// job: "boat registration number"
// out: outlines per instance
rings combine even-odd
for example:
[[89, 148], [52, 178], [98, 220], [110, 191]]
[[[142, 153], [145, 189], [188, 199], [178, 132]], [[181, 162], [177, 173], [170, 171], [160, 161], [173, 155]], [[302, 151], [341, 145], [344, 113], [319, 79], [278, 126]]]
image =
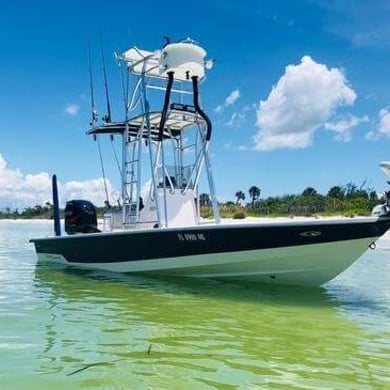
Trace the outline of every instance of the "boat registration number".
[[199, 241], [206, 241], [206, 238], [204, 234], [202, 233], [178, 233], [177, 236], [178, 240], [184, 242], [188, 242], [188, 241], [192, 242]]

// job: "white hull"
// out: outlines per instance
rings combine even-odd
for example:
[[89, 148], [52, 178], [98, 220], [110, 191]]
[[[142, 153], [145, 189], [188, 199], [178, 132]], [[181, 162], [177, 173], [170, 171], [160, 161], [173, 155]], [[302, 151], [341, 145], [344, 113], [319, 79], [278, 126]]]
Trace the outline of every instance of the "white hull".
[[327, 243], [279, 248], [186, 256], [137, 261], [108, 262], [100, 263], [83, 263], [75, 262], [69, 263], [59, 254], [38, 253], [39, 262], [57, 262], [81, 268], [87, 268], [126, 273], [151, 273], [155, 275], [171, 275], [189, 277], [225, 279], [244, 281], [313, 286], [318, 286], [332, 279], [347, 268], [368, 249], [369, 245], [373, 242], [373, 237]]

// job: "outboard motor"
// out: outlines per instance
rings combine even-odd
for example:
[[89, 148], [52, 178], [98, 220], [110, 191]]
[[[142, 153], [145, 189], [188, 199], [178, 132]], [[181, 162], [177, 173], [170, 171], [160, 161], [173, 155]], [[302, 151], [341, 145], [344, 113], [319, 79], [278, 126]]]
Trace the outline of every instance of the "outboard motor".
[[[390, 191], [385, 191], [383, 195], [384, 203], [385, 204], [376, 205], [372, 211], [372, 215], [376, 217], [390, 217]], [[379, 166], [388, 177], [390, 177], [390, 162], [380, 162]], [[390, 184], [390, 180], [386, 183]]]
[[385, 202], [386, 203], [375, 206], [372, 212], [372, 216], [381, 217], [390, 217], [390, 191], [388, 191], [384, 193], [384, 196]]
[[67, 234], [84, 233], [91, 233], [100, 232], [97, 228], [97, 218], [96, 209], [94, 205], [89, 201], [83, 200], [71, 200], [66, 203], [65, 214], [65, 230]]
[[372, 216], [379, 217], [390, 217], [390, 207], [384, 204], [383, 205], [379, 205], [375, 206], [372, 212]]

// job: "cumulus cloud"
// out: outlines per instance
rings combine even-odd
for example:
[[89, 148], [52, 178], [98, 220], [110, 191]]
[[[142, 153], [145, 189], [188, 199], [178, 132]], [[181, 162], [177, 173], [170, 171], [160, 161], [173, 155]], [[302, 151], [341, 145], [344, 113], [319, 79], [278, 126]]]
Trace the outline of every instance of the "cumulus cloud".
[[11, 208], [21, 208], [38, 204], [43, 204], [51, 199], [51, 194], [50, 196], [51, 181], [49, 175], [43, 171], [35, 175], [29, 174], [25, 175], [21, 173], [19, 169], [9, 169], [5, 160], [0, 153], [0, 208], [10, 207]]
[[80, 107], [78, 105], [74, 104], [67, 104], [64, 110], [64, 114], [65, 113], [71, 116], [76, 116], [78, 114]]
[[[98, 206], [103, 206], [105, 198], [104, 185], [104, 178], [98, 178], [94, 179], [82, 181], [72, 181], [64, 183], [60, 183], [59, 187], [59, 191], [62, 195], [62, 198], [66, 200], [73, 199], [86, 199]], [[106, 179], [106, 183], [107, 189], [109, 196], [113, 191], [110, 181]], [[112, 198], [108, 200], [112, 203]]]
[[227, 107], [232, 105], [241, 97], [239, 89], [234, 89], [225, 100], [223, 104], [218, 106], [215, 108], [215, 112], [220, 113]]
[[254, 139], [256, 150], [270, 150], [280, 148], [305, 148], [312, 144], [314, 132], [328, 121], [337, 108], [344, 105], [352, 105], [356, 98], [356, 93], [348, 84], [344, 74], [340, 69], [336, 68], [329, 69], [326, 65], [317, 63], [308, 56], [303, 56], [300, 64], [287, 66], [285, 72], [271, 92], [266, 101], [260, 101], [257, 111], [257, 125], [259, 130]]
[[364, 122], [368, 122], [369, 120], [368, 116], [358, 117], [350, 114], [345, 117], [337, 121], [329, 122], [325, 123], [324, 127], [328, 130], [335, 132], [335, 139], [338, 141], [347, 142], [351, 141], [352, 137], [352, 129], [359, 125], [359, 124]]
[[386, 108], [382, 108], [384, 109], [381, 109], [378, 115], [378, 127], [374, 130], [369, 132], [366, 136], [367, 139], [372, 140], [376, 140], [382, 138], [390, 138], [390, 110]]
[[[52, 203], [51, 176], [46, 172], [41, 172], [34, 174], [24, 174], [18, 169], [9, 168], [4, 158], [0, 153], [0, 209], [4, 209], [8, 207], [13, 210], [17, 208], [20, 210], [37, 205], [43, 205], [47, 202]], [[104, 199], [104, 183], [102, 178], [85, 181], [75, 181], [63, 183], [58, 183], [60, 198], [63, 202], [62, 208], [66, 200], [78, 198], [91, 200], [97, 206], [103, 205]], [[110, 194], [112, 190], [112, 185], [107, 181], [107, 186]]]
[[387, 109], [383, 109], [379, 111], [380, 123], [378, 130], [378, 133], [383, 136], [388, 137], [390, 137], [390, 111]]

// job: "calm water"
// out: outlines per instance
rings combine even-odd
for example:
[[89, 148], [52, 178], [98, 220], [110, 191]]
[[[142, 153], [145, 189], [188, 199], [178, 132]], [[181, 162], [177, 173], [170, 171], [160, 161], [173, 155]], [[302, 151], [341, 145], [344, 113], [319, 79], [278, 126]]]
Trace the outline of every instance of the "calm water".
[[35, 254], [28, 238], [51, 234], [51, 224], [44, 222], [0, 221], [0, 389], [56, 389], [378, 389], [390, 389], [390, 239], [380, 240], [376, 251], [370, 251], [345, 273], [325, 287], [316, 289], [270, 286], [257, 286], [209, 281], [144, 278], [37, 266]]

